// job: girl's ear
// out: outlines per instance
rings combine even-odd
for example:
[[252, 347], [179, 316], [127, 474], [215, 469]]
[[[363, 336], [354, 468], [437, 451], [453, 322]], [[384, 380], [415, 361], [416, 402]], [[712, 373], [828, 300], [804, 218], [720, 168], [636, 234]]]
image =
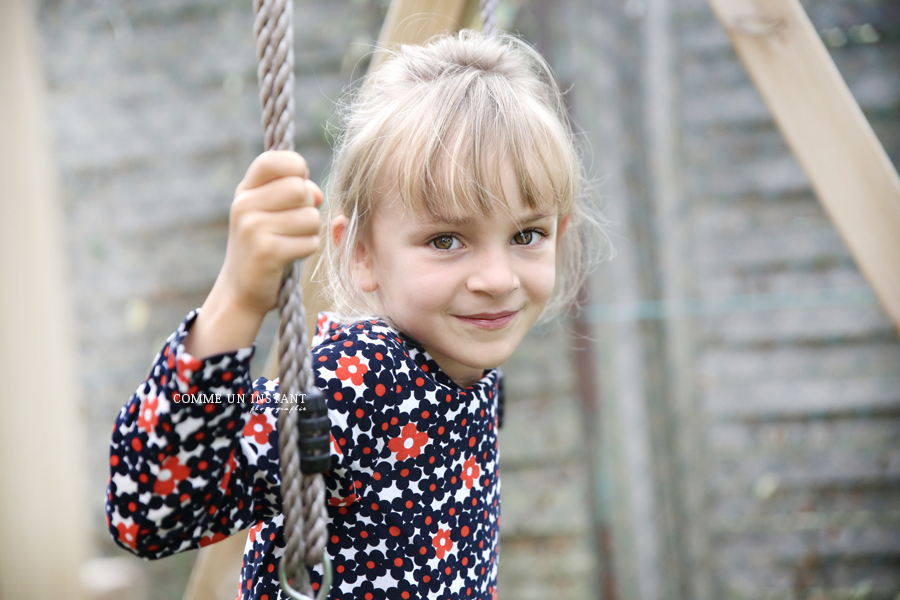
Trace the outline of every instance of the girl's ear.
[[[370, 253], [366, 243], [361, 240], [357, 240], [355, 252], [353, 254], [353, 263], [347, 266], [352, 270], [354, 278], [362, 291], [367, 293], [375, 291], [378, 287], [375, 277]], [[340, 246], [350, 220], [344, 215], [339, 215], [332, 221], [331, 228], [331, 235], [335, 246], [340, 247]]]
[[332, 220], [330, 231], [333, 243], [334, 243], [335, 247], [340, 247], [344, 232], [349, 221], [345, 215], [339, 215]]
[[364, 241], [360, 240], [357, 244], [355, 255], [355, 274], [357, 283], [362, 291], [368, 293], [373, 292], [378, 289], [378, 285], [373, 266], [371, 254], [367, 245]]

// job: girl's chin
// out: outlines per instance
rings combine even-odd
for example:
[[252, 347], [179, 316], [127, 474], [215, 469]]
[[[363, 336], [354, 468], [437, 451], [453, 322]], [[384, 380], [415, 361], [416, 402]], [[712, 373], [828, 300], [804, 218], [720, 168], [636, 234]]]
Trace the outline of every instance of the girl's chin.
[[[512, 351], [508, 351], [504, 349], [491, 352], [477, 353], [472, 353], [465, 355], [443, 357], [447, 363], [452, 363], [452, 368], [458, 372], [463, 372], [478, 373], [478, 379], [481, 379], [483, 371], [496, 368], [508, 360], [512, 355]], [[444, 371], [448, 371], [437, 361]]]

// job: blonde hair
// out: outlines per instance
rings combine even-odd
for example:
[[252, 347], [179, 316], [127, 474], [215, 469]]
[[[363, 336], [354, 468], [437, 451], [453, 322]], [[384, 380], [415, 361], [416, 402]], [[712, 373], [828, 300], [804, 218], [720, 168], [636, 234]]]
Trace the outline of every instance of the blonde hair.
[[600, 222], [585, 211], [583, 170], [560, 90], [548, 64], [530, 45], [508, 34], [491, 37], [465, 29], [457, 34], [440, 37], [425, 46], [403, 46], [367, 78], [359, 93], [347, 95], [342, 106], [342, 134], [338, 138], [332, 168], [326, 187], [328, 223], [339, 214], [349, 219], [336, 244], [329, 234], [318, 270], [328, 300], [335, 311], [350, 316], [376, 315], [374, 300], [358, 288], [351, 267], [357, 245], [368, 233], [371, 213], [384, 191], [385, 182], [394, 182], [408, 212], [425, 211], [431, 218], [452, 219], [478, 212], [490, 216], [496, 208], [507, 209], [500, 180], [502, 166], [512, 167], [523, 203], [529, 208], [550, 208], [570, 219], [557, 254], [557, 281], [543, 316], [551, 315], [572, 302], [591, 260], [606, 237]]

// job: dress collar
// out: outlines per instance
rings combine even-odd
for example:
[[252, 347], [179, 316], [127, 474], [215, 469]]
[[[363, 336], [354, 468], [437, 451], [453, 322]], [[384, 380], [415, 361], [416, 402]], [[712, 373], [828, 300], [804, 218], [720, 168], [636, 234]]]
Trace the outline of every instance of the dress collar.
[[438, 384], [459, 392], [465, 392], [469, 390], [480, 391], [495, 388], [498, 378], [498, 369], [486, 369], [481, 379], [468, 388], [461, 387], [447, 375], [425, 349], [415, 340], [397, 329], [382, 318], [378, 317], [349, 317], [331, 312], [320, 312], [317, 319], [317, 332], [312, 341], [312, 345], [316, 346], [326, 341], [329, 337], [352, 329], [358, 325], [363, 323], [365, 330], [384, 329], [386, 333], [390, 334], [400, 340], [410, 358], [416, 363], [425, 376], [431, 379]]

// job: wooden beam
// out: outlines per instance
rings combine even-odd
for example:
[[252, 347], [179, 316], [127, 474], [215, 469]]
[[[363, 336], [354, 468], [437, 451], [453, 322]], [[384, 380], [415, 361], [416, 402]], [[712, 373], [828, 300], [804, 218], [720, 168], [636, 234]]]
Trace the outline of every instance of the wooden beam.
[[836, 226], [851, 253], [895, 325], [900, 329], [900, 178], [836, 67], [804, 10], [797, 0], [709, 0], [711, 6], [730, 37], [737, 53], [767, 104], [783, 136], [804, 169], [820, 201]]
[[475, 0], [391, 0], [378, 41], [378, 47], [371, 63], [370, 70], [378, 67], [388, 54], [383, 50], [390, 50], [404, 44], [419, 45], [438, 35], [472, 25], [478, 13], [479, 2]]
[[195, 563], [183, 599], [188, 600], [233, 600], [240, 581], [240, 573], [243, 561], [243, 552], [248, 536], [249, 530], [243, 530], [226, 539], [200, 550]]

